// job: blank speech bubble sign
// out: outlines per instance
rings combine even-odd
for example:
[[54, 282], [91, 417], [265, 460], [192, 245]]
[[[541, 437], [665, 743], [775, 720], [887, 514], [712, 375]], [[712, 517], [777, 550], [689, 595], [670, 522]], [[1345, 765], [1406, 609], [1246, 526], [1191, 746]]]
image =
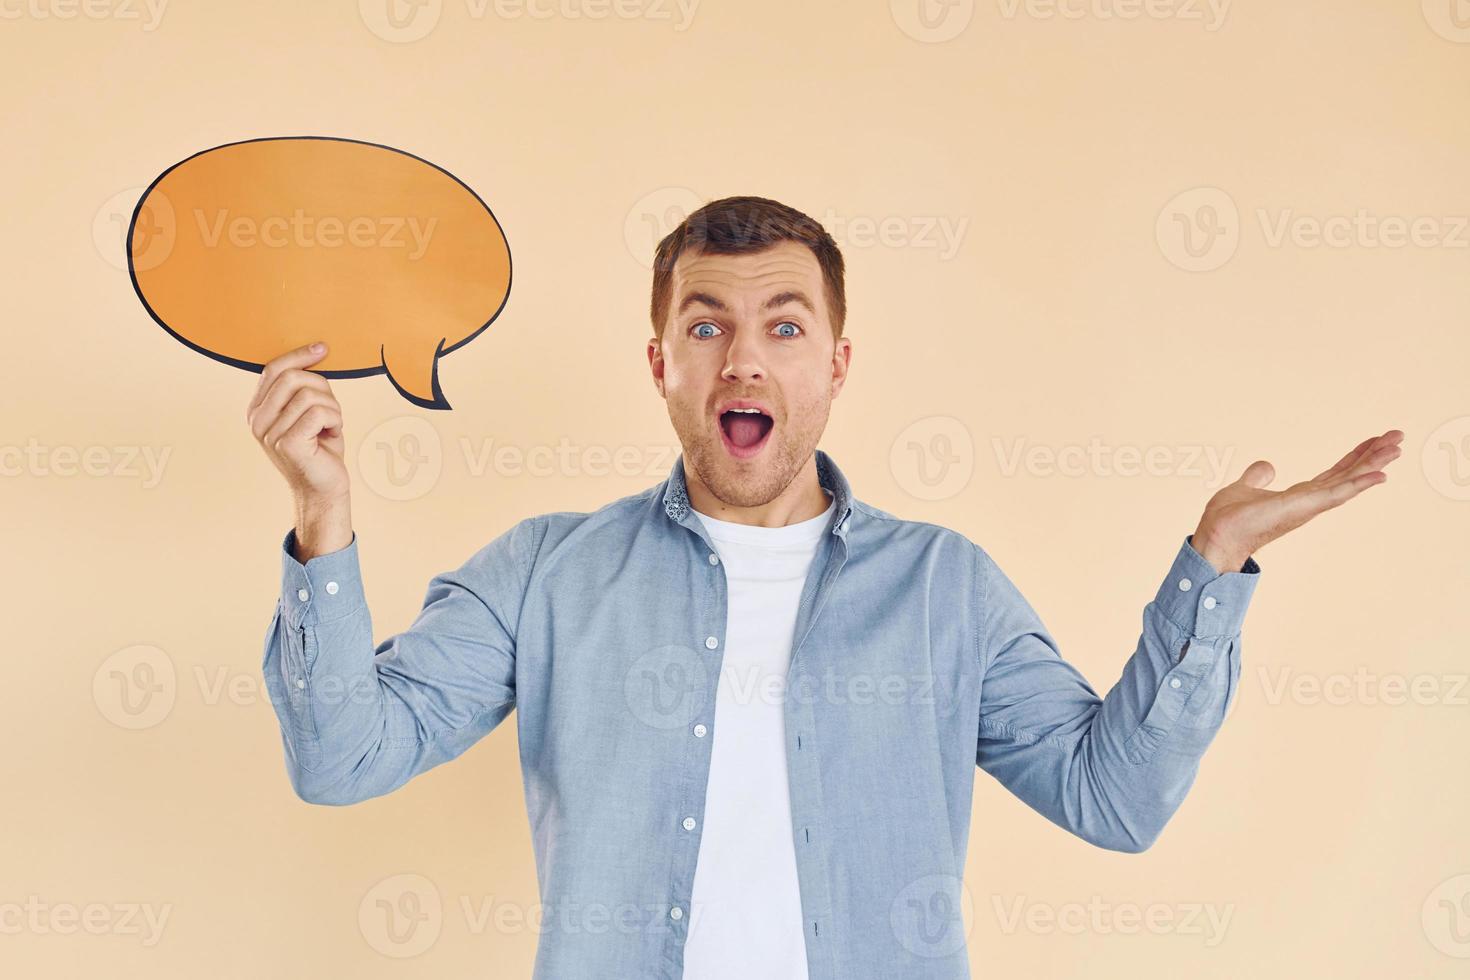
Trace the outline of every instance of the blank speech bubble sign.
[[216, 360], [258, 373], [276, 356], [319, 339], [329, 344], [328, 355], [310, 369], [330, 379], [385, 374], [404, 398], [426, 409], [449, 409], [438, 380], [438, 359], [469, 342], [496, 319], [509, 296], [512, 256], [496, 216], [474, 191], [446, 170], [402, 150], [361, 141], [326, 137], [286, 137], [242, 141], [202, 151], [165, 170], [141, 196], [129, 226], [126, 252], [134, 288], [152, 318], [183, 344]]

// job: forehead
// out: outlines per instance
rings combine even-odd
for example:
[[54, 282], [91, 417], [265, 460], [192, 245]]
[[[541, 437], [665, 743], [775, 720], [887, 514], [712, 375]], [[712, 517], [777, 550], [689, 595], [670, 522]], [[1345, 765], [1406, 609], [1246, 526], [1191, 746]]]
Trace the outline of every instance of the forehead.
[[677, 261], [673, 273], [674, 309], [678, 308], [679, 300], [688, 293], [700, 291], [732, 299], [732, 294], [749, 294], [746, 299], [755, 300], [772, 291], [783, 289], [798, 289], [808, 293], [816, 301], [821, 293], [822, 276], [820, 266], [811, 250], [798, 242], [782, 241], [758, 252], [733, 255], [684, 253]]

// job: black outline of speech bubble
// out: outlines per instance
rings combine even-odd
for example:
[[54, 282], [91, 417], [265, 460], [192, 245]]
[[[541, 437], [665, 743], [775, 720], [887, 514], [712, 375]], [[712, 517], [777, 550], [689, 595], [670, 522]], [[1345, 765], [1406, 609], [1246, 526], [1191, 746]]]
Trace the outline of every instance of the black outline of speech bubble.
[[403, 398], [420, 407], [447, 410], [451, 408], [440, 388], [438, 370], [440, 358], [466, 345], [491, 325], [504, 309], [509, 298], [513, 276], [513, 264], [508, 240], [503, 227], [489, 207], [470, 186], [445, 169], [410, 152], [373, 142], [341, 137], [315, 136], [285, 136], [280, 137], [262, 137], [223, 144], [199, 151], [167, 168], [149, 184], [135, 207], [129, 224], [125, 247], [129, 276], [136, 295], [152, 319], [171, 336], [191, 349], [214, 360], [259, 374], [263, 372], [264, 365], [232, 358], [198, 346], [171, 328], [150, 305], [139, 286], [133, 258], [133, 236], [142, 206], [156, 185], [175, 169], [204, 154], [228, 147], [257, 142], [272, 142], [290, 140], [313, 140], [351, 143], [383, 149], [409, 157], [448, 176], [466, 190], [485, 210], [497, 227], [507, 248], [507, 278], [506, 291], [500, 305], [479, 328], [447, 349], [442, 337], [435, 352], [431, 370], [432, 401], [416, 397], [401, 387], [382, 361], [383, 345], [380, 344], [380, 365], [370, 368], [343, 370], [306, 369], [330, 379], [367, 377], [384, 374]]

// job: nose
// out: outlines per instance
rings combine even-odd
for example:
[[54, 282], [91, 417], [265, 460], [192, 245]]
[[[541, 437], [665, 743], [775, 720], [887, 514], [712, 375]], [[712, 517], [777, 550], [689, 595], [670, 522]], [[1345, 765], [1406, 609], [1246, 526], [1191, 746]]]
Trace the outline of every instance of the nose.
[[722, 371], [722, 378], [727, 381], [738, 382], [759, 381], [764, 379], [764, 371], [761, 365], [758, 335], [753, 331], [737, 330], [727, 349], [726, 363]]

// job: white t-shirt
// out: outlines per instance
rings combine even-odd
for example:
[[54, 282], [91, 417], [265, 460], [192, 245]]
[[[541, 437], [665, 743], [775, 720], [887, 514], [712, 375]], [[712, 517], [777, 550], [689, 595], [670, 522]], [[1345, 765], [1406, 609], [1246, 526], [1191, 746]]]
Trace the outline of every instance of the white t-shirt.
[[804, 926], [797, 875], [785, 748], [784, 695], [799, 601], [820, 540], [832, 515], [835, 500], [822, 515], [784, 527], [768, 528], [721, 521], [695, 511], [715, 543], [729, 587], [726, 641], [718, 687], [703, 831], [693, 881], [683, 975], [688, 980], [808, 980]]

